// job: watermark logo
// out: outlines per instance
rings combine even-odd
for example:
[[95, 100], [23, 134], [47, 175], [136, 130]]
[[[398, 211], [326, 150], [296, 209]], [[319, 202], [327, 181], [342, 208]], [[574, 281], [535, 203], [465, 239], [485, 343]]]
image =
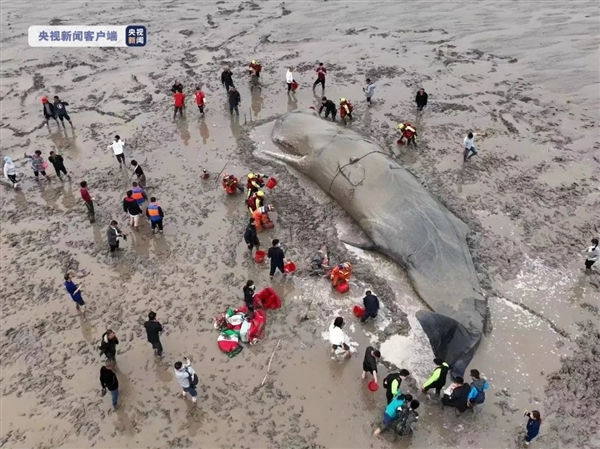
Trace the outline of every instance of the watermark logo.
[[28, 38], [28, 42], [31, 47], [142, 47], [146, 45], [148, 36], [146, 27], [141, 25], [131, 25], [125, 26], [121, 25], [113, 26], [108, 25], [106, 26], [33, 26], [29, 27]]

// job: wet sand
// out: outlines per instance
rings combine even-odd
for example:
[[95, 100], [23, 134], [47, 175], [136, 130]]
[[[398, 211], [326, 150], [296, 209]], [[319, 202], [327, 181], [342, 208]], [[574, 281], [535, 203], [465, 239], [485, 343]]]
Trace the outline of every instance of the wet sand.
[[[345, 448], [423, 447], [516, 448], [523, 429], [522, 409], [540, 408], [545, 419], [536, 446], [597, 448], [599, 384], [597, 380], [600, 275], [582, 275], [583, 251], [598, 231], [600, 148], [598, 141], [599, 10], [593, 1], [562, 4], [452, 3], [397, 6], [394, 2], [218, 2], [209, 6], [171, 2], [142, 4], [82, 3], [46, 4], [34, 11], [23, 2], [2, 3], [2, 79], [0, 95], [2, 156], [59, 149], [74, 182], [36, 183], [26, 160], [16, 161], [26, 178], [19, 191], [0, 185], [2, 312], [1, 354], [2, 446], [27, 448], [66, 447], [322, 447]], [[433, 354], [413, 315], [422, 305], [401, 270], [385, 258], [346, 247], [339, 238], [359, 232], [340, 208], [303, 178], [261, 157], [262, 125], [284, 112], [317, 104], [311, 87], [317, 60], [328, 67], [327, 96], [353, 99], [357, 109], [352, 127], [380, 141], [472, 228], [471, 249], [490, 303], [490, 330], [472, 363], [488, 377], [491, 387], [481, 411], [458, 417], [423, 398], [422, 421], [413, 438], [396, 444], [371, 436], [385, 401], [382, 391], [372, 395], [360, 379], [362, 355], [369, 342], [380, 343], [385, 362], [410, 369], [420, 383], [429, 375]], [[260, 235], [263, 243], [277, 236], [300, 269], [294, 278], [272, 282], [285, 301], [282, 309], [269, 314], [265, 340], [230, 360], [218, 350], [211, 318], [228, 306], [240, 304], [242, 283], [252, 277], [260, 288], [269, 284], [266, 267], [255, 265], [240, 237], [248, 216], [240, 197], [226, 197], [216, 176], [222, 169], [242, 177], [251, 170], [264, 171], [280, 180], [268, 198], [276, 207], [275, 230]], [[125, 140], [127, 159], [136, 158], [146, 170], [150, 194], [157, 196], [166, 213], [164, 237], [152, 236], [147, 225], [129, 240], [117, 259], [110, 258], [104, 230], [113, 217], [125, 225], [120, 202], [132, 179], [105, 148], [117, 133]], [[35, 49], [27, 47], [26, 28], [51, 22], [69, 24], [139, 23], [148, 25], [150, 40], [146, 49]], [[351, 259], [358, 267], [350, 295], [331, 294], [326, 281], [305, 276], [310, 257], [326, 242], [334, 260]], [[115, 413], [100, 395], [98, 341], [109, 326], [119, 335], [118, 368], [122, 406]], [[337, 313], [344, 315], [356, 354], [347, 364], [331, 361], [325, 339], [329, 320]], [[201, 389], [198, 410], [181, 398], [171, 365], [187, 354], [199, 373]], [[67, 102], [76, 130], [41, 127], [40, 96], [58, 94]], [[369, 286], [385, 303], [378, 323], [361, 327], [351, 316], [351, 309]], [[230, 64], [242, 97], [241, 118], [230, 120], [218, 74], [223, 63]], [[155, 362], [142, 325], [152, 308], [164, 326], [165, 360]], [[82, 292], [88, 305], [88, 319], [81, 321], [61, 282], [67, 270], [86, 282]], [[182, 80], [188, 95], [186, 118], [173, 122], [169, 88], [175, 79]], [[413, 122], [419, 130], [419, 151], [397, 147], [395, 127], [399, 120]], [[478, 143], [480, 153], [464, 167], [461, 161], [462, 139], [469, 130], [488, 132]], [[97, 222], [90, 226], [79, 196], [78, 181], [86, 179], [97, 202]], [[244, 66], [255, 57], [263, 63], [262, 91], [250, 93]], [[295, 97], [287, 97], [283, 80], [287, 65], [294, 65], [301, 88]], [[191, 89], [202, 83], [208, 99], [206, 119], [200, 120]], [[367, 75], [378, 85], [373, 108], [364, 106], [361, 88]], [[412, 99], [419, 86], [428, 90], [430, 101], [423, 115], [417, 116]], [[266, 385], [259, 389], [272, 351], [281, 338]], [[213, 173], [210, 180], [199, 179], [202, 167]]]

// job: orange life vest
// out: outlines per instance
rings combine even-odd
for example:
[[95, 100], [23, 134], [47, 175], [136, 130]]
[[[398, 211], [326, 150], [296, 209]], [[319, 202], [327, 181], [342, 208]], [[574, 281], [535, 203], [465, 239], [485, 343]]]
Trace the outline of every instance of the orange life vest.
[[143, 194], [143, 190], [141, 188], [137, 187], [135, 188], [133, 188], [132, 191], [133, 193], [132, 198], [136, 200], [136, 202], [140, 205], [142, 205], [145, 201]]

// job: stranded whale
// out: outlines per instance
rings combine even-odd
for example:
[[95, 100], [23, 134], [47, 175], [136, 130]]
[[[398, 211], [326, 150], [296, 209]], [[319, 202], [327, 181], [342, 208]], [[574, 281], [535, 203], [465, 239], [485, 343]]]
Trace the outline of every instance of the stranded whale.
[[417, 317], [429, 339], [436, 357], [441, 357], [453, 366], [453, 375], [462, 375], [467, 367], [482, 336], [487, 309], [466, 241], [468, 227], [424, 188], [414, 176], [383, 151], [379, 145], [357, 133], [323, 120], [313, 111], [287, 113], [276, 121], [271, 136], [274, 143], [283, 149], [285, 154], [266, 152], [270, 156], [289, 164], [310, 178], [333, 197], [358, 224], [372, 240], [372, 248], [388, 256], [407, 270], [416, 293], [432, 309], [419, 311]]

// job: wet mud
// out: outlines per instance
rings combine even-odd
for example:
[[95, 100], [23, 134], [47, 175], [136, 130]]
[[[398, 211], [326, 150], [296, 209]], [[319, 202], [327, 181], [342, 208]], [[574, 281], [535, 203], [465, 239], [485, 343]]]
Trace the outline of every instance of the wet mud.
[[[508, 5], [504, 3], [407, 5], [401, 23], [395, 3], [219, 1], [211, 5], [170, 2], [144, 4], [83, 3], [75, 10], [70, 2], [37, 8], [19, 1], [1, 7], [1, 153], [12, 157], [25, 178], [18, 190], [0, 184], [2, 315], [0, 341], [2, 404], [1, 445], [8, 447], [220, 447], [351, 448], [424, 447], [520, 447], [524, 409], [540, 409], [544, 420], [537, 445], [553, 448], [598, 447], [598, 350], [600, 274], [582, 274], [583, 250], [598, 233], [600, 150], [598, 143], [598, 11], [595, 2]], [[345, 246], [341, 239], [359, 241], [362, 233], [331, 198], [319, 194], [309, 181], [257, 153], [261, 127], [287, 111], [317, 105], [322, 90], [311, 91], [317, 61], [328, 66], [326, 96], [350, 98], [357, 107], [352, 128], [377, 140], [472, 230], [468, 242], [490, 309], [489, 330], [471, 364], [486, 375], [492, 387], [480, 411], [458, 417], [422, 396], [422, 421], [413, 438], [396, 443], [370, 435], [382, 417], [383, 393], [371, 394], [360, 380], [362, 355], [369, 342], [381, 347], [386, 366], [407, 366], [420, 384], [429, 375], [433, 354], [413, 314], [422, 306], [401, 269], [384, 257]], [[255, 264], [241, 238], [248, 215], [240, 197], [225, 197], [216, 175], [224, 170], [242, 177], [252, 169], [277, 177], [279, 186], [266, 194], [275, 207], [275, 229], [259, 235], [263, 245], [277, 237], [300, 270], [292, 277], [271, 281], [285, 305], [268, 315], [265, 339], [231, 359], [219, 352], [211, 319], [228, 306], [242, 304], [241, 286], [251, 277], [260, 288], [271, 284], [266, 266]], [[36, 49], [27, 47], [26, 35], [29, 25], [123, 23], [124, 19], [149, 26], [149, 45], [143, 49]], [[124, 139], [127, 160], [137, 159], [146, 172], [150, 194], [157, 197], [165, 212], [165, 234], [154, 237], [145, 223], [138, 234], [127, 230], [120, 200], [133, 180], [106, 148], [116, 133]], [[115, 412], [100, 394], [98, 340], [109, 326], [120, 338], [117, 359], [121, 406]], [[333, 261], [351, 260], [357, 267], [349, 295], [332, 293], [326, 280], [307, 276], [310, 259], [322, 244], [328, 244]], [[36, 182], [22, 152], [60, 151], [73, 182], [57, 180]], [[330, 320], [339, 313], [346, 318], [353, 356], [346, 364], [331, 360], [325, 334]], [[171, 364], [188, 355], [200, 376], [199, 408], [182, 399]], [[42, 125], [40, 96], [58, 94], [68, 102], [75, 129]], [[359, 325], [350, 312], [368, 287], [382, 298], [383, 309], [376, 324]], [[223, 64], [231, 65], [242, 99], [240, 118], [230, 118], [218, 73]], [[142, 325], [149, 310], [155, 310], [164, 327], [165, 359], [155, 361]], [[61, 282], [66, 270], [83, 283], [88, 319], [80, 319]], [[110, 219], [117, 219], [130, 236], [118, 257], [110, 257], [104, 234]], [[170, 87], [176, 78], [184, 84], [188, 97], [185, 117], [173, 122]], [[396, 146], [398, 121], [411, 121], [419, 131], [419, 150]], [[462, 165], [462, 139], [470, 129], [488, 134], [477, 140], [479, 155]], [[85, 178], [96, 201], [96, 223], [89, 225], [77, 185]], [[251, 58], [263, 62], [262, 88], [250, 90], [244, 69]], [[301, 88], [295, 96], [285, 95], [285, 67], [293, 66]], [[207, 96], [207, 117], [200, 119], [191, 90], [201, 84]], [[372, 108], [364, 105], [361, 86], [368, 75], [378, 87]], [[428, 107], [418, 116], [412, 101], [419, 86], [430, 94]], [[280, 339], [267, 380], [261, 388], [269, 359]], [[202, 168], [212, 173], [209, 180], [199, 179]]]

